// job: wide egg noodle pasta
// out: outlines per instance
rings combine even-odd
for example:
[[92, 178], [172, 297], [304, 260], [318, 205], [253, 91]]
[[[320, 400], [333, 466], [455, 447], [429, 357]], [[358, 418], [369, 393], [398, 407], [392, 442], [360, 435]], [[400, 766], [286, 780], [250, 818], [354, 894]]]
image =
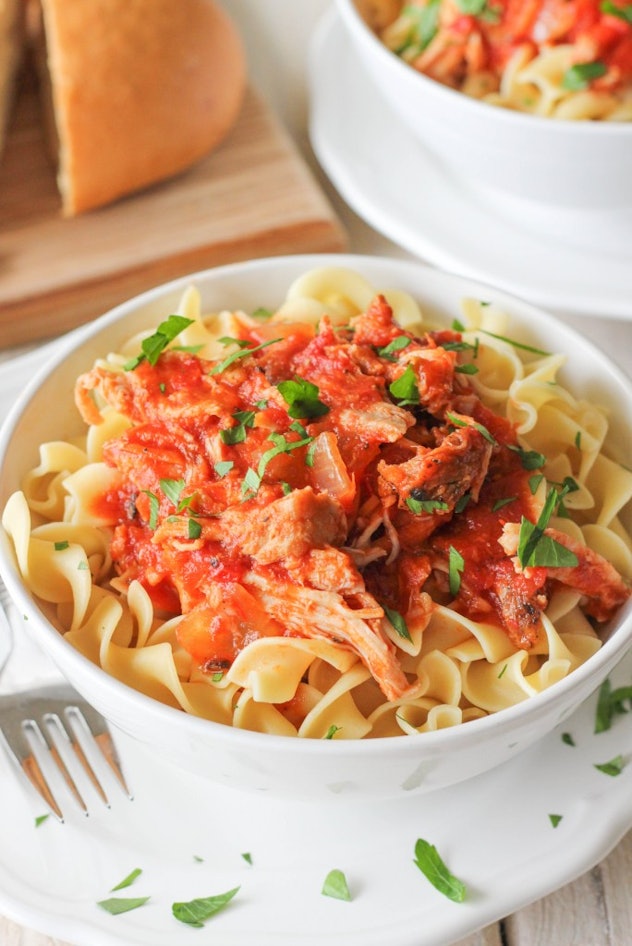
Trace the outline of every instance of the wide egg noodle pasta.
[[[243, 648], [226, 672], [204, 672], [178, 642], [178, 626], [183, 617], [160, 614], [138, 581], [127, 585], [113, 573], [109, 547], [111, 524], [95, 502], [105, 489], [117, 487], [116, 473], [102, 462], [104, 442], [127, 429], [130, 420], [100, 401], [94, 392], [103, 423], [88, 425], [85, 444], [56, 442], [42, 445], [39, 464], [24, 478], [23, 490], [10, 498], [1, 520], [13, 543], [22, 577], [69, 643], [115, 678], [155, 699], [194, 715], [255, 731], [310, 738], [370, 738], [419, 733], [456, 725], [530, 698], [573, 671], [601, 645], [598, 637], [581, 610], [581, 594], [564, 587], [554, 592], [536, 644], [528, 652], [516, 648], [500, 625], [472, 620], [420, 593], [408, 616], [409, 639], [403, 638], [386, 616], [380, 622], [389, 648], [394, 648], [413, 694], [388, 702], [366, 667], [349, 648], [324, 639], [295, 636], [262, 637]], [[480, 370], [470, 380], [484, 401], [516, 424], [522, 446], [547, 454], [547, 477], [575, 477], [580, 488], [565, 498], [577, 521], [554, 519], [554, 526], [605, 555], [628, 579], [632, 572], [632, 543], [620, 515], [632, 497], [632, 474], [603, 454], [608, 422], [600, 407], [576, 400], [558, 381], [564, 356], [522, 351], [511, 342], [508, 315], [498, 306], [469, 298], [463, 302], [464, 338], [473, 348], [468, 356]], [[317, 323], [323, 315], [345, 324], [363, 312], [379, 292], [363, 276], [335, 267], [314, 270], [295, 280], [272, 320]], [[192, 320], [172, 345], [197, 349], [201, 357], [222, 358], [234, 349], [229, 342], [255, 324], [243, 311], [201, 315], [199, 292], [192, 286], [184, 293], [178, 313]], [[424, 326], [423, 312], [407, 293], [385, 291], [402, 326]], [[97, 363], [121, 373], [149, 330]], [[376, 530], [389, 528], [384, 515], [367, 512], [365, 543], [369, 550]], [[329, 600], [327, 594], [303, 588], [316, 610]], [[286, 607], [272, 595], [279, 620]], [[364, 549], [362, 536], [355, 551], [360, 562]], [[533, 502], [541, 502], [543, 483]]]

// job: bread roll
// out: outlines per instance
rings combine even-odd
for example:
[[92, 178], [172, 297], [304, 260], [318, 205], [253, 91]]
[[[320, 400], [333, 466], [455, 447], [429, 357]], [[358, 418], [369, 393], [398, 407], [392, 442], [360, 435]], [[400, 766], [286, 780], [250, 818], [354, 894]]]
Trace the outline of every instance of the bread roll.
[[212, 0], [40, 0], [43, 26], [40, 42], [45, 69], [40, 68], [50, 101], [49, 112], [64, 215], [71, 216], [108, 204], [119, 198], [181, 172], [217, 146], [235, 123], [242, 103], [246, 81], [246, 62], [242, 40], [228, 15]]

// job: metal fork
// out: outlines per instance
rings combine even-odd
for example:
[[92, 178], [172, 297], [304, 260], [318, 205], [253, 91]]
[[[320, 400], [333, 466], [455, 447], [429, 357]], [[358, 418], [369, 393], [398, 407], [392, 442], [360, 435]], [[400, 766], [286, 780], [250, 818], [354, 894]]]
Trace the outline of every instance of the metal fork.
[[[0, 740], [9, 759], [21, 778], [26, 777], [56, 817], [63, 822], [65, 804], [70, 802], [86, 815], [90, 813], [87, 798], [96, 799], [109, 808], [109, 788], [113, 787], [131, 798], [114, 742], [104, 718], [95, 710], [69, 685], [61, 683], [32, 690], [0, 695]], [[6, 590], [0, 580], [0, 636], [11, 635], [11, 627], [5, 611], [8, 600]]]

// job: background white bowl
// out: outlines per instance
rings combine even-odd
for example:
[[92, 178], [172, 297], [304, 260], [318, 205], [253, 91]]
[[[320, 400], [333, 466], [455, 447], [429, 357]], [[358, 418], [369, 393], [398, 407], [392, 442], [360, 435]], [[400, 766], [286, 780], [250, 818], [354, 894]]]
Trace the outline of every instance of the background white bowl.
[[[115, 680], [69, 645], [46, 619], [20, 580], [7, 536], [0, 531], [0, 573], [35, 639], [68, 679], [110, 722], [183, 768], [229, 786], [303, 798], [327, 798], [342, 794], [358, 797], [388, 797], [413, 791], [429, 791], [468, 779], [511, 758], [559, 725], [604, 679], [632, 644], [632, 608], [628, 605], [611, 624], [603, 647], [585, 664], [549, 690], [510, 709], [456, 728], [410, 737], [349, 741], [293, 739], [246, 732], [195, 718], [150, 699]], [[632, 465], [630, 418], [632, 414], [632, 385], [607, 357], [571, 329], [538, 309], [474, 281], [459, 278], [414, 263], [357, 256], [321, 255], [275, 258], [222, 267], [183, 278], [140, 295], [65, 338], [49, 362], [29, 384], [8, 418], [0, 435], [0, 508], [20, 485], [23, 474], [37, 462], [40, 442], [72, 437], [84, 428], [72, 402], [75, 377], [90, 368], [95, 358], [115, 349], [135, 331], [154, 326], [175, 308], [185, 287], [193, 282], [201, 292], [204, 312], [226, 307], [271, 308], [282, 301], [291, 282], [308, 269], [320, 265], [349, 266], [364, 275], [377, 289], [399, 288], [415, 295], [427, 313], [449, 324], [460, 315], [460, 301], [465, 295], [500, 303], [512, 316], [512, 332], [529, 343], [569, 353], [570, 362], [563, 372], [563, 383], [612, 411], [611, 439], [628, 465]]]
[[[531, 229], [551, 227], [555, 235], [581, 245], [600, 246], [606, 239], [614, 251], [627, 252], [629, 247], [621, 242], [632, 237], [632, 122], [565, 121], [521, 113], [479, 101], [421, 74], [388, 49], [362, 19], [353, 0], [336, 0], [339, 14], [350, 41], [365, 64], [369, 81], [366, 91], [367, 97], [380, 93], [416, 139], [437, 161], [480, 197], [501, 204], [505, 213]], [[389, 174], [388, 141], [381, 142], [378, 128], [374, 137], [384, 156], [384, 174]], [[555, 220], [556, 215], [568, 214], [568, 220]], [[578, 219], [577, 210], [586, 214]]]

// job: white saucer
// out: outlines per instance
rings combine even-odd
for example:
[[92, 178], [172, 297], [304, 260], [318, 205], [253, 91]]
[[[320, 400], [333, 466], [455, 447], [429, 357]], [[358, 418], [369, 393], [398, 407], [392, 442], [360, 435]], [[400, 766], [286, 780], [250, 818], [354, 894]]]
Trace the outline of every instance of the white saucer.
[[[391, 802], [355, 802], [337, 797], [322, 805], [282, 802], [268, 796], [236, 793], [184, 773], [119, 732], [114, 735], [135, 800], [113, 792], [111, 810], [95, 807], [90, 817], [70, 813], [62, 825], [51, 817], [37, 828], [34, 820], [45, 809], [38, 796], [26, 792], [0, 750], [0, 913], [23, 925], [82, 946], [181, 946], [190, 940], [199, 946], [280, 946], [385, 946], [446, 946], [511, 913], [581, 875], [605, 857], [632, 826], [632, 763], [614, 778], [594, 768], [616, 756], [632, 757], [632, 714], [619, 715], [610, 731], [594, 735], [595, 696], [541, 743], [491, 773], [446, 791]], [[453, 903], [433, 888], [413, 863], [415, 841], [420, 837], [435, 845], [453, 873], [465, 883], [469, 892], [465, 903]], [[21, 635], [14, 655], [0, 678], [0, 690], [51, 679], [51, 664]], [[189, 930], [171, 916], [172, 902], [220, 894], [239, 886], [233, 902], [202, 929]], [[51, 351], [49, 347], [3, 364], [0, 374], [0, 420], [19, 390]], [[113, 917], [96, 904], [137, 867], [143, 874], [118, 896], [150, 896], [150, 902], [136, 910]], [[345, 902], [321, 895], [324, 878], [334, 867], [345, 873], [353, 900]], [[632, 677], [632, 652], [612, 675], [613, 686], [627, 685]], [[572, 733], [574, 747], [562, 740], [562, 732]], [[563, 816], [555, 828], [550, 815]]]
[[560, 232], [597, 225], [588, 215], [577, 214], [571, 219], [533, 217], [526, 228], [518, 225], [511, 208], [482, 203], [480, 195], [471, 192], [442, 170], [410, 134], [374, 91], [375, 84], [355, 54], [334, 9], [322, 20], [311, 44], [309, 65], [311, 142], [319, 162], [343, 198], [371, 226], [408, 251], [441, 268], [485, 282], [555, 311], [595, 317], [632, 318], [632, 242], [623, 240], [620, 254], [592, 252], [560, 241]]

